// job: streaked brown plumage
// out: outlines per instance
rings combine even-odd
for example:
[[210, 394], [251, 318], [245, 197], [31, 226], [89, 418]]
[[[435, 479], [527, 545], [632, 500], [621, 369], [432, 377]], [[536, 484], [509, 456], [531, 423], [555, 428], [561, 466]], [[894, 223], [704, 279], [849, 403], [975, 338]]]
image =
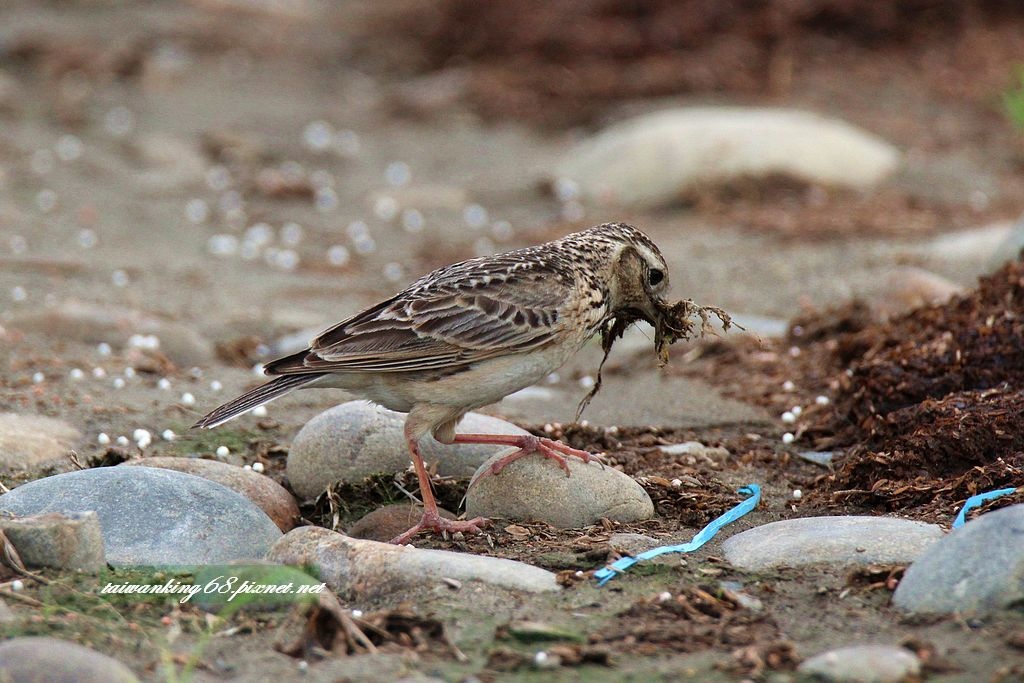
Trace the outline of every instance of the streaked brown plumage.
[[554, 441], [529, 437], [454, 434], [456, 425], [466, 412], [492, 403], [547, 376], [567, 360], [613, 316], [628, 313], [634, 318], [652, 318], [655, 301], [669, 288], [666, 264], [656, 245], [635, 227], [611, 222], [548, 243], [497, 255], [477, 258], [446, 266], [421, 278], [400, 293], [332, 327], [313, 340], [308, 349], [266, 364], [265, 373], [279, 377], [211, 412], [196, 423], [196, 427], [213, 427], [298, 387], [338, 387], [360, 395], [393, 410], [408, 413], [405, 432], [420, 482], [425, 511], [422, 523], [394, 541], [404, 542], [421, 529], [476, 531], [485, 519], [456, 522], [440, 519], [417, 444], [429, 433], [441, 443], [498, 443], [518, 446], [520, 451], [503, 460], [498, 468], [527, 453], [539, 452], [564, 464], [564, 456], [592, 457]]

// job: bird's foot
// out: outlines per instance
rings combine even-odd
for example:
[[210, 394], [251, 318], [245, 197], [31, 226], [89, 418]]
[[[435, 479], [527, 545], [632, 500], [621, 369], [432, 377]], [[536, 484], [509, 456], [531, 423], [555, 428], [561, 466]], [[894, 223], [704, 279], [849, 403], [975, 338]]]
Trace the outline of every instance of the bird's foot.
[[521, 437], [522, 441], [516, 444], [519, 450], [495, 461], [490, 468], [490, 474], [497, 474], [509, 464], [523, 457], [536, 453], [553, 460], [570, 476], [570, 470], [567, 462], [568, 457], [577, 457], [585, 463], [593, 461], [603, 464], [600, 456], [577, 449], [555, 440], [530, 435]]
[[402, 534], [390, 540], [391, 544], [405, 545], [414, 537], [423, 530], [430, 530], [441, 535], [446, 532], [453, 533], [459, 532], [466, 533], [480, 533], [483, 527], [491, 523], [487, 518], [479, 517], [464, 521], [447, 519], [440, 516], [436, 509], [432, 510], [425, 509], [420, 522]]

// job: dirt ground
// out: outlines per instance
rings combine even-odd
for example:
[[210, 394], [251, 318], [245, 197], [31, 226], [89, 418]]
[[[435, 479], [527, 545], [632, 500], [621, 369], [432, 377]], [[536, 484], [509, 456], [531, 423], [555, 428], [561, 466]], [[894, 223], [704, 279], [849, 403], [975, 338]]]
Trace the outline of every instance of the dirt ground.
[[[498, 525], [482, 536], [456, 540], [424, 538], [419, 545], [512, 558], [559, 572], [567, 589], [553, 598], [469, 586], [430, 588], [359, 605], [381, 652], [335, 644], [338, 626], [322, 611], [241, 612], [216, 620], [194, 606], [100, 598], [96, 586], [132, 573], [93, 577], [42, 573], [49, 581], [12, 593], [13, 572], [0, 575], [0, 594], [25, 621], [0, 626], [2, 635], [47, 634], [82, 642], [125, 662], [144, 680], [324, 680], [659, 680], [785, 680], [799, 661], [829, 647], [865, 642], [895, 642], [921, 655], [927, 680], [1023, 680], [1024, 622], [1017, 611], [984, 619], [907, 619], [888, 605], [902, 567], [816, 568], [757, 574], [735, 571], [720, 558], [720, 539], [681, 559], [653, 563], [598, 589], [587, 573], [616, 558], [610, 534], [635, 531], [678, 543], [740, 500], [734, 489], [753, 481], [764, 488], [763, 504], [724, 534], [791, 517], [827, 514], [887, 514], [948, 524], [968, 494], [1021, 482], [1023, 267], [992, 264], [989, 226], [1024, 212], [1024, 138], [1001, 109], [1024, 55], [1024, 15], [1011, 3], [898, 3], [907, 13], [865, 15], [859, 2], [808, 2], [806, 14], [761, 15], [737, 29], [726, 13], [751, 10], [736, 1], [717, 20], [693, 23], [709, 3], [655, 3], [639, 18], [611, 3], [552, 2], [524, 23], [464, 2], [313, 3], [194, 0], [186, 3], [9, 1], [0, 13], [0, 410], [56, 416], [82, 430], [78, 461], [91, 467], [139, 453], [98, 444], [96, 435], [172, 429], [180, 438], [155, 442], [144, 455], [205, 455], [227, 444], [237, 465], [259, 462], [282, 484], [288, 444], [305, 421], [346, 396], [328, 391], [297, 393], [211, 433], [185, 434], [199, 414], [258, 381], [251, 370], [287, 334], [327, 326], [445, 262], [549, 239], [595, 223], [620, 219], [641, 227], [662, 247], [672, 272], [673, 294], [743, 315], [793, 321], [782, 340], [735, 333], [719, 341], [674, 346], [670, 366], [659, 370], [651, 346], [614, 349], [584, 426], [571, 424], [583, 377], [594, 374], [602, 353], [595, 342], [558, 373], [552, 400], [504, 401], [486, 411], [602, 453], [648, 489], [658, 512], [651, 522], [562, 531], [535, 524]], [[764, 104], [808, 109], [843, 118], [892, 142], [905, 154], [900, 171], [873, 193], [857, 194], [780, 179], [704, 189], [656, 212], [566, 212], [545, 174], [575, 141], [605, 123], [666, 106], [711, 103]], [[164, 353], [129, 347], [130, 327], [101, 340], [88, 325], [37, 323], [72, 306], [155, 319], [179, 337]], [[909, 265], [942, 276], [968, 292], [951, 302], [886, 317], [876, 304], [893, 301], [891, 274]], [[400, 495], [386, 479], [343, 491], [339, 527]], [[217, 254], [261, 222], [275, 232], [256, 254]], [[690, 440], [728, 449], [728, 457], [668, 456], [656, 446]], [[834, 471], [795, 457], [809, 448], [837, 451]], [[678, 4], [687, 32], [666, 37], [655, 32]], [[456, 509], [465, 482], [443, 482], [438, 496]], [[334, 525], [323, 500], [302, 509], [311, 522]], [[538, 649], [562, 663], [553, 669], [535, 666]], [[804, 410], [794, 426], [778, 418], [796, 404]], [[585, 17], [570, 32], [551, 31], [568, 17]], [[611, 48], [622, 24], [642, 27]], [[544, 622], [547, 632], [516, 628], [520, 621]], [[949, 234], [969, 236], [942, 248]]]

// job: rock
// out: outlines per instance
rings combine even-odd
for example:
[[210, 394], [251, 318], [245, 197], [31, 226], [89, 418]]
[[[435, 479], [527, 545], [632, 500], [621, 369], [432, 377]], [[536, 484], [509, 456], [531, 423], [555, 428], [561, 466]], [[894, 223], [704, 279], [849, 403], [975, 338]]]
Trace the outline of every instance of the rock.
[[697, 441], [688, 441], [682, 443], [659, 445], [658, 448], [665, 454], [674, 456], [679, 455], [687, 455], [699, 458], [710, 459], [721, 459], [726, 458], [730, 455], [728, 450], [722, 447], [709, 447], [702, 443]]
[[1005, 235], [994, 250], [988, 262], [988, 270], [994, 271], [1001, 267], [1005, 262], [1019, 259], [1024, 245], [1024, 215], [1008, 229]]
[[884, 316], [893, 317], [925, 305], [945, 303], [955, 296], [963, 293], [963, 288], [955, 283], [943, 277], [919, 268], [906, 266], [894, 269], [887, 277], [884, 288], [876, 295], [872, 303], [873, 307]]
[[[352, 524], [348, 530], [347, 535], [356, 538], [386, 542], [403, 533], [419, 522], [422, 516], [422, 508], [410, 504], [400, 503], [381, 507], [367, 514]], [[442, 517], [449, 519], [456, 519], [456, 515], [444, 509], [439, 509]]]
[[46, 683], [57, 682], [92, 683], [137, 683], [138, 679], [130, 669], [114, 659], [93, 650], [71, 642], [54, 638], [33, 636], [29, 637], [17, 637], [0, 644], [0, 680], [9, 681], [13, 683], [32, 682]]
[[68, 301], [52, 309], [25, 311], [12, 317], [8, 326], [28, 332], [33, 332], [89, 344], [109, 343], [116, 348], [125, 346], [132, 334], [155, 335], [160, 341], [159, 350], [178, 366], [185, 367], [208, 364], [214, 359], [215, 353], [212, 343], [190, 327], [170, 321], [161, 320], [136, 310]]
[[[294, 491], [304, 498], [312, 498], [324, 492], [329, 485], [337, 481], [356, 482], [374, 474], [399, 472], [409, 467], [410, 459], [403, 432], [405, 415], [362, 401], [350, 401], [323, 412], [305, 424], [296, 436], [290, 448], [287, 463], [287, 476]], [[421, 444], [423, 456], [427, 463], [439, 462], [438, 473], [445, 477], [466, 478], [471, 477], [481, 463], [493, 455], [514, 452], [514, 448], [502, 446], [468, 445], [443, 445], [427, 437]], [[500, 419], [469, 412], [458, 428], [458, 432], [526, 435], [526, 431]]]
[[779, 109], [728, 107], [696, 107], [655, 112], [624, 121], [577, 145], [556, 169], [556, 177], [574, 181], [585, 199], [607, 206], [653, 207], [671, 202], [682, 192], [704, 184], [725, 182], [745, 177], [784, 174], [809, 182], [866, 189], [882, 180], [896, 168], [900, 155], [893, 146], [844, 122], [807, 112]]
[[609, 547], [620, 554], [634, 556], [643, 552], [664, 544], [657, 539], [644, 534], [634, 533], [619, 533], [613, 533], [608, 540]]
[[859, 645], [840, 648], [821, 653], [804, 661], [798, 668], [799, 672], [817, 679], [839, 683], [897, 683], [913, 678], [915, 681], [920, 674], [921, 666], [919, 659], [906, 649], [889, 645]]
[[943, 537], [943, 530], [938, 526], [915, 521], [892, 518], [863, 516], [828, 516], [794, 519], [774, 522], [753, 528], [731, 537], [722, 544], [727, 562], [741, 569], [756, 570], [785, 566], [792, 567], [819, 563], [838, 564], [895, 564], [912, 562], [929, 546]]
[[900, 609], [917, 613], [986, 613], [1020, 604], [1024, 595], [1024, 504], [1018, 504], [990, 512], [969, 522], [930, 547], [909, 567], [893, 596], [893, 604]]
[[467, 516], [544, 522], [560, 528], [577, 528], [594, 524], [604, 517], [613, 521], [628, 522], [649, 519], [654, 515], [654, 507], [649, 495], [635, 480], [619, 471], [593, 462], [586, 464], [575, 458], [569, 458], [570, 477], [553, 461], [535, 454], [512, 462], [497, 475], [489, 474], [488, 469], [500, 456], [496, 456], [483, 464], [474, 476], [467, 494]]
[[1016, 257], [1014, 231], [1014, 224], [1010, 221], [1001, 221], [989, 225], [943, 234], [920, 244], [907, 248], [905, 253], [909, 255], [938, 261], [948, 265], [975, 262], [976, 267], [962, 274], [969, 276], [980, 274], [985, 263], [989, 263], [989, 270], [994, 270], [1001, 266], [1005, 261]]
[[260, 507], [284, 533], [295, 526], [300, 514], [297, 503], [287, 490], [268, 476], [227, 463], [197, 458], [187, 458], [162, 456], [128, 460], [120, 466], [146, 466], [178, 471], [204, 478], [222, 485], [244, 496]]
[[71, 450], [81, 439], [81, 435], [76, 428], [60, 420], [49, 417], [11, 413], [0, 413], [0, 473], [8, 474], [31, 471], [45, 464], [66, 460]]
[[89, 572], [98, 572], [106, 568], [104, 545], [100, 524], [96, 512], [57, 513], [11, 518], [0, 516], [0, 529], [12, 544], [27, 567], [48, 567]]
[[56, 511], [65, 513], [93, 510], [98, 516], [104, 539], [107, 563], [116, 566], [174, 566], [222, 563], [240, 559], [261, 559], [273, 543], [281, 537], [281, 532], [265, 513], [246, 498], [222, 485], [189, 474], [150, 467], [104, 467], [66, 473], [40, 479], [20, 486], [0, 497], [0, 510], [23, 516]]
[[832, 451], [801, 451], [796, 454], [802, 459], [817, 465], [828, 468], [831, 467], [835, 453]]
[[415, 586], [444, 585], [442, 579], [454, 579], [461, 582], [478, 581], [516, 591], [547, 592], [560, 590], [553, 573], [517, 561], [440, 550], [420, 549], [352, 538], [323, 528], [307, 526], [294, 529], [276, 542], [267, 559], [292, 565], [317, 567], [319, 571], [319, 578], [344, 599], [363, 600], [389, 594], [396, 594]]

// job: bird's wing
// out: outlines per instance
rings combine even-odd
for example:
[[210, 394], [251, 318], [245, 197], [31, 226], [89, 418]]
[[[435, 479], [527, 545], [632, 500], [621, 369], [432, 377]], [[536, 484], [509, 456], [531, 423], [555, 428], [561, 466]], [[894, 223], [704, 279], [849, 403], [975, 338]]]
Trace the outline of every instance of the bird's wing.
[[332, 327], [313, 340], [309, 351], [266, 366], [269, 374], [342, 371], [351, 372], [396, 372], [455, 369], [490, 357], [533, 349], [551, 342], [561, 331], [565, 321], [560, 319], [559, 311], [570, 294], [571, 283], [562, 275], [554, 274], [541, 263], [505, 261], [492, 257], [460, 263], [426, 276], [400, 294]]

